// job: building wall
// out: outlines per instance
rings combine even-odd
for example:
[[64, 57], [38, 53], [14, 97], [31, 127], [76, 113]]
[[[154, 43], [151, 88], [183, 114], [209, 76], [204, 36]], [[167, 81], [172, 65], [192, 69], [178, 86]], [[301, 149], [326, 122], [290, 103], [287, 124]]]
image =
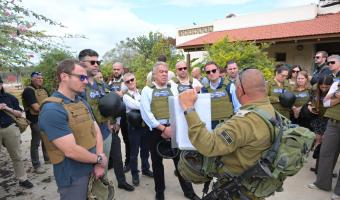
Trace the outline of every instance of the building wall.
[[[273, 44], [268, 50], [268, 55], [273, 58], [275, 59], [276, 55], [276, 53], [286, 53], [286, 59], [285, 63], [290, 64], [297, 64], [301, 66], [304, 70], [311, 71], [312, 61], [313, 63], [314, 49], [314, 44], [312, 43], [307, 43], [309, 44]], [[302, 45], [302, 49], [301, 50], [301, 45]]]
[[242, 15], [234, 17], [217, 20], [213, 22], [214, 31], [219, 31], [236, 29], [253, 27], [267, 25], [285, 23], [292, 22], [309, 20], [314, 19], [317, 15], [317, 5], [313, 4], [309, 4], [311, 5], [306, 5], [286, 8], [278, 10], [267, 12], [250, 14], [246, 15]]

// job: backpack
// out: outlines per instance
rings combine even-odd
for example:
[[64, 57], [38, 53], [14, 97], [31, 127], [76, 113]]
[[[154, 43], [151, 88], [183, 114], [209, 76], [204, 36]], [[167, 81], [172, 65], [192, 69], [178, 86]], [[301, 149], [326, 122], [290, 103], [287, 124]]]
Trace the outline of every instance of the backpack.
[[272, 119], [267, 113], [261, 110], [255, 108], [251, 110], [263, 119], [271, 130], [271, 136], [274, 140], [272, 146], [262, 154], [261, 159], [253, 166], [248, 169], [240, 176], [241, 180], [241, 185], [256, 196], [261, 198], [270, 196], [277, 192], [283, 191], [282, 187], [283, 183], [287, 177], [296, 175], [303, 166], [307, 158], [315, 138], [315, 134], [308, 129], [291, 123], [292, 122], [280, 114], [276, 110], [276, 119]]

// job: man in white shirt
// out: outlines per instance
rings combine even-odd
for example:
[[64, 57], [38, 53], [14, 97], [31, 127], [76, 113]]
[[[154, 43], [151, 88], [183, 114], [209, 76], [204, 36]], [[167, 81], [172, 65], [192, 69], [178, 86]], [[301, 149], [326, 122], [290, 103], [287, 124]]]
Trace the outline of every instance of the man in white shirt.
[[[171, 139], [172, 132], [169, 122], [169, 112], [168, 97], [171, 96], [178, 95], [177, 85], [172, 81], [168, 82], [168, 65], [164, 62], [157, 62], [153, 67], [152, 73], [154, 81], [143, 88], [141, 96], [141, 105], [140, 110], [144, 121], [150, 129], [149, 138], [149, 145], [151, 156], [154, 178], [156, 194], [156, 200], [163, 200], [165, 187], [164, 172], [163, 159], [157, 152], [157, 144], [162, 141]], [[191, 183], [184, 180], [178, 172], [178, 178], [185, 197], [195, 200], [199, 199], [199, 198], [194, 191]], [[173, 158], [176, 170], [179, 159], [179, 155]]]
[[148, 161], [149, 156], [148, 139], [148, 131], [147, 127], [143, 121], [141, 117], [140, 110], [140, 102], [141, 96], [137, 88], [136, 84], [137, 82], [135, 76], [131, 73], [127, 73], [123, 75], [124, 84], [128, 87], [128, 91], [123, 95], [123, 101], [126, 106], [126, 110], [128, 126], [128, 133], [130, 145], [130, 165], [132, 177], [132, 182], [135, 186], [139, 186], [139, 177], [138, 162], [137, 160], [140, 147], [141, 166], [142, 170], [142, 174], [149, 177], [153, 177], [153, 173], [150, 170], [150, 165]]
[[[324, 107], [328, 107], [328, 108], [323, 116], [329, 118], [327, 125], [326, 130], [323, 137], [322, 142], [319, 158], [319, 164], [317, 174], [317, 178], [315, 182], [308, 185], [309, 188], [315, 189], [319, 189], [328, 191], [332, 189], [332, 179], [333, 169], [337, 160], [339, 155], [340, 137], [340, 77], [338, 72], [340, 71], [340, 55], [332, 55], [327, 58], [328, 64], [333, 74], [337, 74], [331, 87], [329, 91], [323, 101]], [[340, 180], [338, 175], [337, 183], [334, 189], [334, 192], [331, 198], [333, 200], [340, 199]]]

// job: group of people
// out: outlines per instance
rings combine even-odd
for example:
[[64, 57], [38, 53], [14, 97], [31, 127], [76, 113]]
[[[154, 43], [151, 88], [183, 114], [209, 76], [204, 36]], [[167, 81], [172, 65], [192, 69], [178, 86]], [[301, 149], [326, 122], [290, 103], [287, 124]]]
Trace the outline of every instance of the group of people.
[[[31, 122], [32, 137], [31, 144], [31, 159], [34, 173], [45, 173], [39, 160], [38, 148], [41, 140], [45, 164], [52, 163], [55, 178], [61, 199], [86, 199], [88, 183], [91, 174], [98, 178], [107, 176], [107, 170], [113, 167], [119, 188], [131, 191], [140, 184], [138, 157], [140, 153], [142, 174], [154, 179], [155, 199], [160, 200], [164, 199], [165, 183], [163, 159], [165, 158], [159, 151], [158, 147], [161, 142], [169, 142], [175, 133], [170, 124], [169, 97], [179, 95], [180, 104], [183, 109], [188, 126], [188, 134], [191, 142], [198, 152], [205, 156], [219, 156], [223, 164], [222, 169], [237, 175], [252, 166], [271, 145], [270, 130], [264, 121], [249, 110], [255, 107], [264, 111], [270, 116], [275, 117], [274, 109], [293, 122], [312, 130], [317, 134], [316, 146], [320, 144], [320, 152], [315, 169], [317, 173], [317, 181], [308, 187], [315, 189], [331, 190], [333, 170], [339, 153], [340, 107], [339, 109], [340, 55], [329, 55], [323, 51], [315, 53], [316, 68], [311, 76], [299, 66], [295, 65], [289, 68], [285, 65], [277, 65], [273, 79], [266, 81], [260, 71], [254, 68], [245, 68], [240, 73], [236, 61], [230, 61], [222, 68], [212, 61], [206, 63], [202, 69], [206, 76], [201, 76], [201, 68], [196, 67], [189, 73], [190, 68], [185, 61], [179, 61], [175, 66], [175, 73], [170, 73], [166, 60], [163, 56], [155, 63], [142, 90], [138, 90], [136, 76], [132, 73], [124, 71], [123, 63], [115, 62], [112, 67], [112, 74], [106, 84], [99, 69], [100, 63], [98, 53], [90, 48], [79, 52], [78, 60], [70, 59], [61, 61], [57, 68], [58, 90], [49, 95], [43, 87], [43, 75], [39, 72], [31, 73], [31, 85], [26, 87], [22, 95], [26, 116]], [[17, 99], [4, 91], [0, 79], [0, 116], [1, 120], [0, 140], [8, 150], [20, 185], [27, 188], [34, 186], [27, 178], [23, 167], [20, 146], [20, 134], [13, 120], [5, 112], [9, 112], [16, 116], [21, 116], [22, 112]], [[211, 123], [213, 131], [209, 132], [193, 108], [197, 99], [197, 93], [211, 93]], [[114, 116], [104, 116], [99, 107], [99, 100], [110, 93], [118, 94], [121, 105]], [[175, 168], [175, 173], [186, 198], [195, 200], [200, 199], [196, 194], [190, 181], [184, 179], [178, 171], [178, 164], [180, 157], [180, 152], [172, 157]], [[282, 96], [287, 92], [294, 94], [294, 101], [289, 107]], [[123, 163], [119, 133], [121, 131], [125, 145], [125, 161]], [[333, 199], [340, 199], [340, 182], [334, 190]], [[127, 183], [125, 173], [131, 169], [133, 186]], [[252, 200], [253, 196], [249, 191], [245, 194]], [[149, 155], [151, 155], [152, 172], [150, 169]]]

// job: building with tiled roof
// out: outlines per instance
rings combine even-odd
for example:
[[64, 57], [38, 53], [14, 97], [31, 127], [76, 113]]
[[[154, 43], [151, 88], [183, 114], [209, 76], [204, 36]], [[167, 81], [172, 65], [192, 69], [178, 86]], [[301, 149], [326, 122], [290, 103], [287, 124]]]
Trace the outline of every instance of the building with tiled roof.
[[224, 19], [214, 21], [213, 23], [200, 26], [192, 26], [178, 29], [177, 33], [176, 42], [177, 48], [182, 49], [186, 54], [188, 59], [197, 58], [201, 58], [204, 52], [204, 46], [213, 44], [226, 37], [231, 41], [241, 40], [244, 41], [267, 42], [272, 45], [268, 50], [269, 56], [275, 58], [277, 62], [283, 62], [291, 64], [299, 64], [305, 69], [309, 70], [313, 60], [312, 58], [316, 51], [324, 50], [331, 54], [340, 54], [340, 4], [336, 4], [329, 6], [321, 6], [313, 4], [309, 5], [289, 8], [263, 13], [240, 16], [231, 15]]

